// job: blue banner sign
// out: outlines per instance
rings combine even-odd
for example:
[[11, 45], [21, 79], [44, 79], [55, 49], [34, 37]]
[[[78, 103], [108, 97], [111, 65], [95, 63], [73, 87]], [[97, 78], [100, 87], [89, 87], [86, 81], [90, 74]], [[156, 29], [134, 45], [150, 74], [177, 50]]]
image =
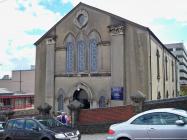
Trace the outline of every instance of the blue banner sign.
[[112, 87], [111, 90], [111, 100], [123, 100], [123, 87]]

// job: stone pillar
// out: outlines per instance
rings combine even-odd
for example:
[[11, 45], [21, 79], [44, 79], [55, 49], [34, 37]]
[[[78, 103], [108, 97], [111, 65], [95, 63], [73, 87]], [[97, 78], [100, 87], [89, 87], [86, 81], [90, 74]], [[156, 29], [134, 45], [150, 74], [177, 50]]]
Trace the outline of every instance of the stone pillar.
[[132, 94], [130, 97], [133, 102], [133, 104], [135, 107], [135, 113], [137, 114], [143, 111], [143, 103], [145, 99], [145, 95], [140, 91], [136, 91], [138, 92]]
[[111, 25], [113, 26], [109, 26], [109, 31], [111, 35], [111, 71], [111, 88], [118, 87], [123, 88], [123, 100], [111, 100], [111, 106], [115, 106], [124, 105], [126, 99], [125, 86], [125, 41], [124, 36], [125, 38], [125, 26], [123, 25]]
[[44, 103], [37, 107], [38, 110], [40, 115], [50, 116], [48, 115], [50, 115], [50, 111], [52, 107], [47, 103]]
[[45, 89], [45, 102], [52, 106], [54, 111], [54, 98], [55, 100], [54, 95], [55, 97], [54, 88], [54, 65], [55, 61], [54, 63], [55, 58], [54, 60], [55, 54], [55, 40], [51, 37], [46, 39], [46, 72]]
[[83, 108], [83, 104], [78, 101], [79, 100], [76, 100], [72, 101], [68, 106], [68, 110], [69, 108], [72, 120], [72, 124], [71, 124], [73, 127], [77, 127], [78, 125], [79, 113], [82, 106]]

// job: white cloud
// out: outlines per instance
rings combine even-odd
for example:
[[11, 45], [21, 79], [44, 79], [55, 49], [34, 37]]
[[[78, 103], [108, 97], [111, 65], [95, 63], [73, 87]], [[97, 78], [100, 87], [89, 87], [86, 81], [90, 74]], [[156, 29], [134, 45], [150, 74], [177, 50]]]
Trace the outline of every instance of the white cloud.
[[[30, 46], [42, 35], [29, 35], [24, 31], [30, 31], [33, 29], [38, 29], [46, 31], [52, 27], [62, 17], [59, 13], [55, 13], [47, 9], [39, 4], [40, 0], [5, 0], [2, 2], [0, 2], [0, 15], [1, 19], [0, 34], [0, 64], [2, 64], [0, 67], [0, 77], [8, 70], [14, 69], [15, 64], [12, 61], [13, 58], [17, 60], [21, 60], [27, 57], [30, 63], [34, 65], [35, 54], [35, 50], [34, 46]], [[156, 34], [163, 31], [168, 28], [164, 25], [158, 25], [152, 24], [154, 20], [159, 18], [168, 19], [174, 19], [182, 26], [187, 26], [187, 7], [186, 9], [187, 1], [185, 0], [116, 0], [81, 0], [81, 3], [82, 2], [87, 4], [104, 10], [122, 17], [138, 23], [148, 27]], [[70, 2], [75, 6], [80, 2], [80, 0], [66, 0], [61, 0], [63, 5]], [[171, 43], [165, 41], [173, 41], [165, 37], [160, 40], [165, 42], [162, 43]], [[19, 10], [19, 4], [22, 4], [24, 12]], [[187, 40], [180, 39], [184, 41], [185, 45], [187, 45]], [[1, 72], [2, 68], [4, 70]], [[50, 2], [51, 0], [47, 0]], [[22, 49], [20, 50], [20, 46]]]
[[[30, 35], [26, 33], [26, 31], [30, 31], [33, 29], [38, 29], [46, 31], [50, 29], [60, 18], [62, 18], [60, 14], [59, 13], [55, 13], [39, 5], [39, 1], [33, 0], [17, 0], [19, 1], [11, 0], [7, 0], [5, 1], [0, 3], [0, 15], [1, 19], [0, 34], [0, 68], [0, 79], [4, 74], [8, 73], [8, 75], [13, 68], [14, 70], [16, 65], [13, 59], [18, 60], [23, 60], [23, 58], [27, 58], [29, 62], [30, 62], [32, 66], [35, 62], [35, 46], [30, 44], [33, 44], [42, 35], [36, 36], [38, 35]], [[19, 4], [21, 4], [24, 9], [23, 10], [25, 11], [20, 11], [19, 8]], [[18, 49], [21, 47], [23, 49]]]
[[119, 1], [113, 0], [80, 0], [65, 0], [72, 2], [74, 6], [81, 2], [88, 4], [93, 6], [110, 12], [114, 14], [119, 15], [130, 20], [146, 25], [149, 25], [150, 21], [153, 21], [154, 19], [162, 17], [162, 18], [169, 19], [173, 18], [180, 22], [182, 22], [187, 23], [187, 7], [186, 9], [187, 1], [185, 0], [117, 0]]
[[[181, 39], [176, 39], [170, 38], [167, 36], [165, 36], [161, 33], [167, 32], [167, 30], [174, 30], [176, 29], [169, 28], [164, 24], [154, 24], [154, 21], [158, 19], [172, 19], [176, 21], [178, 26], [182, 27], [187, 26], [187, 1], [185, 0], [66, 0], [66, 2], [70, 2], [75, 6], [80, 2], [93, 6], [111, 13], [122, 17], [150, 28], [163, 43], [170, 43], [179, 42], [183, 41], [186, 47], [187, 47], [187, 38], [183, 36]], [[181, 35], [182, 37], [182, 32]]]

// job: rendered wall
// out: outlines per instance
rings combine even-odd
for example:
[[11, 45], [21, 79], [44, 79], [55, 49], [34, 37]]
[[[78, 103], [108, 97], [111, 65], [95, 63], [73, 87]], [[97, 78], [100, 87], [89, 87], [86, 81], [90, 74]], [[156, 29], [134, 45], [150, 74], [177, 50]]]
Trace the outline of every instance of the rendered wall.
[[[156, 100], [157, 98], [158, 93], [159, 91], [161, 95], [161, 99], [166, 98], [166, 94], [168, 90], [169, 97], [167, 98], [176, 97], [176, 68], [175, 70], [176, 61], [174, 57], [164, 48], [153, 38], [151, 38], [151, 64], [152, 82], [152, 100]], [[160, 76], [158, 79], [157, 74], [157, 56], [156, 54], [158, 49], [159, 53], [159, 64]], [[166, 80], [166, 56], [167, 58], [167, 66], [168, 80]], [[173, 71], [173, 75], [174, 77], [172, 81], [172, 62], [173, 60], [174, 67]], [[174, 92], [174, 97], [173, 94], [173, 90]]]
[[0, 88], [6, 88], [11, 91], [16, 92], [20, 92], [21, 89], [21, 92], [26, 93], [34, 93], [35, 85], [35, 70], [14, 70], [16, 71], [12, 71], [12, 79], [6, 80], [0, 80]]

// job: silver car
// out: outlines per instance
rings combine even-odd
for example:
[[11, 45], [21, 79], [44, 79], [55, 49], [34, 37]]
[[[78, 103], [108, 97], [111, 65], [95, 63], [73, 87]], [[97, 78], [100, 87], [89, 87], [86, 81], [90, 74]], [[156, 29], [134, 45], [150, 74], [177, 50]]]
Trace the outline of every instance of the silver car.
[[161, 109], [155, 109], [143, 112], [134, 116], [128, 120], [128, 121], [117, 124], [111, 125], [108, 132], [107, 140], [187, 140], [187, 111], [173, 108], [163, 108]]

